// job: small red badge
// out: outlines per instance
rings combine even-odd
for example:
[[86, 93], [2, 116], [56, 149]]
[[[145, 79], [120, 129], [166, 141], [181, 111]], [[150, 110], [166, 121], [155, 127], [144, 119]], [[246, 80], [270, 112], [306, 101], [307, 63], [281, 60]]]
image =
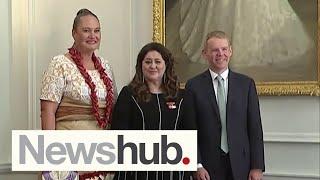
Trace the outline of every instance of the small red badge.
[[176, 105], [175, 102], [166, 102], [167, 105], [169, 109], [176, 109]]

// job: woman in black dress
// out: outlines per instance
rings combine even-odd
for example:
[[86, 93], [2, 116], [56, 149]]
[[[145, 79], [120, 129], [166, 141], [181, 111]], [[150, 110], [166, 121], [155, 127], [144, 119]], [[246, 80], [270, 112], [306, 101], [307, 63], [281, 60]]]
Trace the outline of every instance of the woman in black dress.
[[[153, 42], [143, 47], [137, 57], [136, 73], [133, 79], [128, 86], [125, 86], [121, 91], [114, 109], [111, 129], [118, 130], [161, 130], [196, 129], [194, 120], [193, 119], [193, 113], [187, 110], [186, 104], [187, 99], [184, 98], [186, 93], [182, 90], [179, 89], [179, 85], [174, 70], [174, 60], [172, 55], [169, 50], [159, 43]], [[115, 180], [120, 179], [132, 180], [131, 179], [143, 180], [147, 179], [152, 180], [173, 180], [189, 179], [190, 173], [184, 172], [164, 172], [160, 171], [156, 172], [152, 171], [146, 172], [137, 171], [139, 172], [120, 172], [116, 173]]]

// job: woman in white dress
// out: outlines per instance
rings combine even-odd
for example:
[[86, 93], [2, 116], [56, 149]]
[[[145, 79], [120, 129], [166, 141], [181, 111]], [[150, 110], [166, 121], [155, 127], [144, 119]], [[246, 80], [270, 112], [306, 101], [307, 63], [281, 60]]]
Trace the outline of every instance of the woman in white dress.
[[[43, 77], [41, 93], [41, 122], [43, 130], [100, 130], [109, 129], [111, 122], [111, 112], [116, 99], [116, 88], [111, 67], [108, 62], [101, 57], [96, 56], [94, 51], [99, 48], [101, 36], [100, 31], [100, 24], [97, 16], [87, 9], [80, 9], [75, 18], [72, 31], [74, 42], [73, 46], [69, 48], [67, 53], [54, 57], [45, 73]], [[112, 179], [112, 174], [105, 172], [74, 172], [48, 171], [42, 173], [42, 179], [47, 180], [60, 179], [73, 180], [78, 179], [82, 180], [93, 179]]]

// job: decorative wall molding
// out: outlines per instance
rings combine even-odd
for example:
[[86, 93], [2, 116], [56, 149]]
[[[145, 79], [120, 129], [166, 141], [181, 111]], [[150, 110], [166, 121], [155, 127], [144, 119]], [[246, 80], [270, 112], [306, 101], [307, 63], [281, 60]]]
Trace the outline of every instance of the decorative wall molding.
[[38, 174], [38, 171], [12, 171], [11, 169], [11, 165], [12, 167], [11, 163], [0, 163], [0, 175], [5, 174], [29, 174], [27, 175], [34, 174]]
[[39, 102], [37, 98], [37, 91], [36, 89], [37, 85], [36, 74], [37, 76], [36, 69], [36, 59], [35, 36], [34, 32], [35, 24], [35, 0], [29, 0], [28, 3], [28, 15], [28, 22], [27, 26], [28, 32], [28, 63], [28, 112], [28, 129], [37, 129], [38, 124], [37, 111], [37, 106], [36, 106]]
[[269, 143], [316, 143], [316, 144], [320, 143], [320, 134], [318, 133], [264, 133], [264, 142]]
[[11, 172], [11, 163], [0, 163], [0, 175], [2, 173]]
[[301, 174], [295, 173], [279, 172], [265, 172], [264, 175], [266, 177], [282, 177], [287, 178], [285, 177], [292, 178], [296, 178], [313, 179], [319, 179], [320, 177], [320, 175], [318, 174], [306, 174], [308, 173]]

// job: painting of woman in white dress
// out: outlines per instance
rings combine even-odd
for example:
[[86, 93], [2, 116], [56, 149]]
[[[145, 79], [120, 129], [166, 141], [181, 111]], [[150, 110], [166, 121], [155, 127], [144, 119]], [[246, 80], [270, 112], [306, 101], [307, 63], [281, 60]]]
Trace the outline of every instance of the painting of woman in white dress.
[[183, 82], [195, 75], [205, 70], [207, 66], [205, 61], [201, 56], [204, 40], [207, 33], [214, 30], [222, 30], [232, 37], [233, 56], [230, 63], [232, 69], [249, 75], [259, 82], [305, 81], [317, 80], [317, 1], [313, 0], [308, 1], [292, 0], [205, 0], [198, 1], [189, 0], [165, 0], [166, 24], [166, 45], [175, 55], [178, 63], [176, 67], [177, 73]]

